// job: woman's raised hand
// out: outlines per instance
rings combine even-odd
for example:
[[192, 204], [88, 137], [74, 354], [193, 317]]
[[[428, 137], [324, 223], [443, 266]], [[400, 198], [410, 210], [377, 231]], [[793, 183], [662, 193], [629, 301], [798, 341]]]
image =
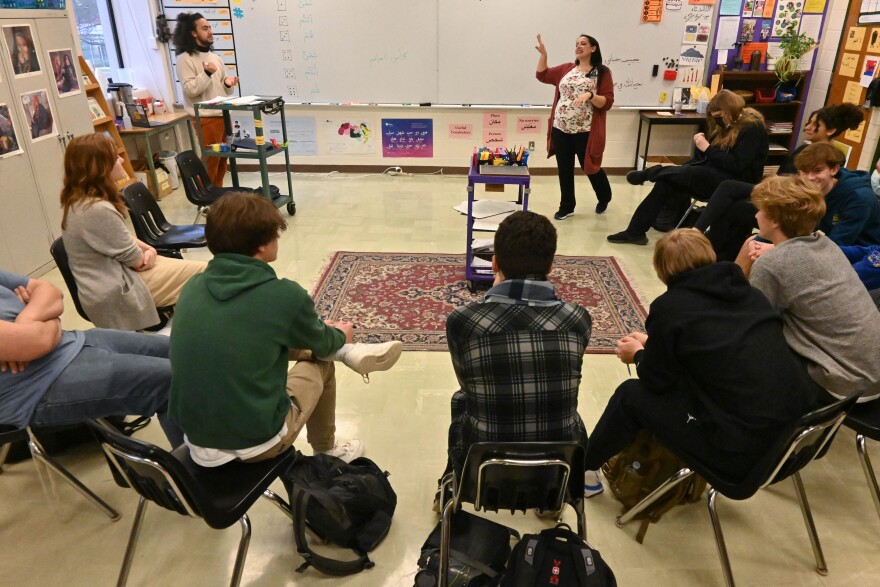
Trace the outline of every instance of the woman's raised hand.
[[547, 56], [547, 52], [541, 36], [539, 33], [537, 36], [537, 44], [535, 48], [541, 55], [545, 57]]

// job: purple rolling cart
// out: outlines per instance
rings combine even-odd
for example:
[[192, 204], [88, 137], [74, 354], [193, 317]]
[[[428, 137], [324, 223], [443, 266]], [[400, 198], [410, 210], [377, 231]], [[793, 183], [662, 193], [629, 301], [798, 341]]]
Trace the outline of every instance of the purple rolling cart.
[[[472, 244], [475, 233], [494, 234], [491, 230], [484, 231], [474, 229], [473, 206], [475, 199], [474, 184], [511, 185], [518, 186], [517, 204], [521, 204], [523, 210], [527, 210], [530, 190], [530, 176], [528, 167], [524, 166], [475, 166], [472, 159], [468, 174], [468, 206], [465, 274], [468, 290], [474, 292], [478, 283], [494, 281], [494, 275], [490, 269], [474, 268], [473, 264], [474, 254]], [[486, 172], [482, 173], [480, 168], [484, 168]]]

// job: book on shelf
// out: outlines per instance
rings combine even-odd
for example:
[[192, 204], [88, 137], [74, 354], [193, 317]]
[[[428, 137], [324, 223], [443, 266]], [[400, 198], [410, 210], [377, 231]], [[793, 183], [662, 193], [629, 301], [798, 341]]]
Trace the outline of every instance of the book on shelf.
[[107, 117], [107, 114], [103, 110], [95, 98], [89, 96], [88, 100], [88, 106], [92, 121]]

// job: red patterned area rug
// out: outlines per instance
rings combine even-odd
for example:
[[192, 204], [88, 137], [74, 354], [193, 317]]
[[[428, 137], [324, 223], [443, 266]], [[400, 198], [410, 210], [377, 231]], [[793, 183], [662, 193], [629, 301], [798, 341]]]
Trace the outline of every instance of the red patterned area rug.
[[[480, 300], [484, 292], [470, 293], [466, 286], [463, 254], [370, 253], [335, 252], [313, 292], [317, 313], [324, 319], [355, 323], [355, 342], [381, 342], [393, 339], [402, 341], [406, 350], [446, 351], [445, 318], [456, 307]], [[587, 353], [604, 354], [613, 352], [618, 338], [633, 331], [643, 331], [646, 312], [615, 257], [557, 256], [550, 277], [560, 299], [579, 303], [589, 310], [594, 324]]]

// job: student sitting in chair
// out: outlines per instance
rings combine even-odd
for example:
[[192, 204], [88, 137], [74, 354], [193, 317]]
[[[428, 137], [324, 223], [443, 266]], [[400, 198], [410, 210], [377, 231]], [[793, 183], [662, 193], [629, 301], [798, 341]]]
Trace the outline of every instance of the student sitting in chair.
[[666, 446], [716, 466], [719, 471], [734, 478], [744, 476], [781, 431], [815, 406], [819, 392], [818, 386], [810, 380], [787, 345], [780, 316], [761, 293], [750, 286], [737, 264], [717, 261], [709, 240], [696, 229], [679, 229], [666, 234], [656, 244], [653, 261], [658, 276], [669, 288], [653, 302], [646, 323], [647, 334], [633, 333], [619, 340], [616, 353], [622, 362], [636, 365], [638, 378], [625, 381], [615, 391], [591, 435], [586, 456], [586, 467], [596, 469], [631, 443], [641, 429], [648, 429]]
[[[452, 364], [461, 389], [452, 395], [452, 422], [450, 427], [447, 472], [463, 467], [470, 445], [476, 442], [558, 441], [573, 440], [586, 444], [587, 434], [577, 410], [583, 358], [591, 332], [591, 315], [579, 304], [561, 301], [547, 277], [551, 270], [557, 243], [556, 229], [547, 218], [532, 212], [514, 212], [501, 223], [494, 237], [493, 269], [496, 274], [494, 284], [481, 301], [458, 308], [447, 317], [446, 329]], [[588, 472], [586, 492], [591, 495], [603, 491], [596, 474]]]
[[783, 316], [785, 337], [789, 345], [802, 360], [810, 376], [834, 398], [841, 399], [854, 393], [861, 393], [860, 402], [880, 398], [880, 363], [877, 359], [877, 343], [880, 339], [880, 315], [873, 301], [843, 252], [830, 238], [813, 230], [826, 215], [826, 198], [816, 184], [802, 177], [776, 177], [765, 180], [753, 190], [752, 201], [759, 211], [756, 216], [760, 235], [771, 244], [756, 242], [754, 238], [747, 240], [737, 260], [752, 283]]
[[133, 415], [150, 416], [155, 413], [172, 447], [183, 443], [183, 433], [166, 415], [171, 381], [171, 367], [168, 359], [169, 343], [168, 337], [99, 329], [80, 331], [62, 331], [59, 317], [63, 311], [62, 293], [50, 283], [0, 270], [0, 423], [18, 427], [67, 425], [113, 415]]
[[[205, 225], [208, 246], [214, 256], [203, 273], [192, 278], [183, 289], [175, 312], [171, 343], [173, 378], [170, 412], [183, 429], [194, 461], [203, 466], [218, 466], [236, 459], [252, 462], [272, 458], [290, 447], [304, 426], [314, 452], [330, 454], [348, 462], [364, 454], [363, 443], [356, 439], [337, 446], [335, 436], [336, 380], [333, 360], [339, 360], [360, 374], [390, 369], [401, 355], [402, 342], [394, 341], [378, 344], [351, 344], [353, 326], [349, 323], [323, 321], [315, 312], [313, 300], [297, 282], [279, 278], [269, 264], [278, 257], [280, 233], [288, 225], [268, 198], [250, 193], [235, 192], [224, 195], [212, 206]], [[297, 361], [288, 372], [288, 360]]]
[[80, 301], [90, 320], [98, 327], [125, 330], [142, 330], [160, 322], [156, 308], [175, 304], [182, 287], [191, 276], [204, 270], [205, 262], [166, 258], [158, 255], [156, 249], [133, 237], [125, 224], [127, 208], [115, 182], [126, 177], [115, 143], [108, 136], [97, 133], [75, 137], [64, 152], [64, 184], [60, 198], [63, 209], [62, 230], [70, 267], [78, 287]]

